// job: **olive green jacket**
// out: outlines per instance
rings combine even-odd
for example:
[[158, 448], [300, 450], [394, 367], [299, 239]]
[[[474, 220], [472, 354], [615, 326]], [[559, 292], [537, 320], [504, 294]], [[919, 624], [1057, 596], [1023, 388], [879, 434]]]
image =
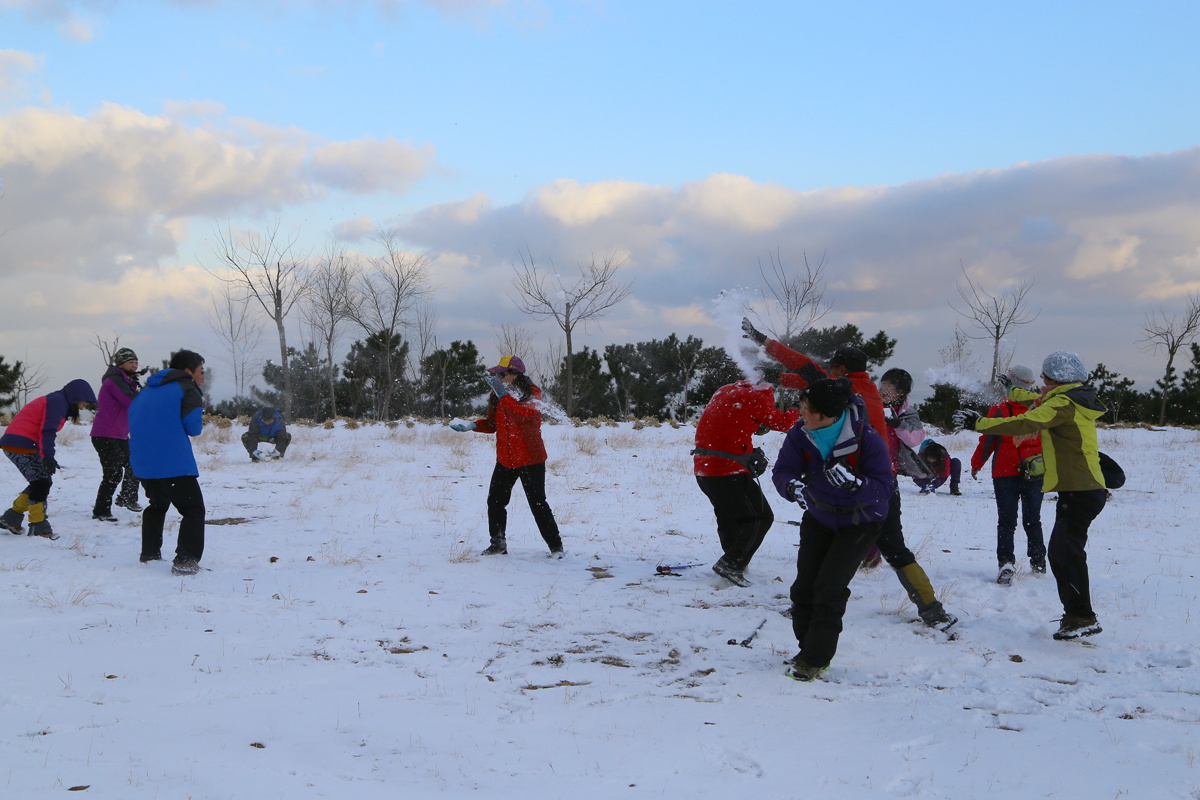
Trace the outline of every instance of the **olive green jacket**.
[[1043, 397], [1040, 404], [1020, 416], [1001, 418], [978, 418], [975, 428], [977, 432], [1009, 436], [1040, 432], [1046, 471], [1043, 480], [1043, 491], [1083, 491], [1101, 489], [1105, 486], [1099, 464], [1096, 420], [1107, 410], [1098, 400], [1094, 389], [1085, 382], [1057, 386]]

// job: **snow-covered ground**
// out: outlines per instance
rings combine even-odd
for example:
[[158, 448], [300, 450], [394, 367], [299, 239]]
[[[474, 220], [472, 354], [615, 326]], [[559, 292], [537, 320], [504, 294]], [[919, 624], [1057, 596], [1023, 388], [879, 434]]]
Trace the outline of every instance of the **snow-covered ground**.
[[[138, 519], [122, 509], [118, 525], [89, 519], [100, 470], [84, 426], [64, 429], [50, 515], [61, 540], [0, 537], [0, 690], [0, 798], [62, 797], [67, 790], [102, 798], [695, 798], [1200, 798], [1200, 740], [1198, 467], [1200, 434], [1186, 430], [1103, 430], [1102, 447], [1124, 465], [1130, 479], [1093, 526], [1089, 550], [1094, 601], [1105, 632], [1088, 642], [1052, 642], [1060, 610], [1052, 578], [1031, 576], [1024, 562], [1011, 588], [995, 585], [995, 515], [990, 480], [964, 480], [965, 497], [921, 496], [903, 480], [905, 533], [948, 608], [962, 617], [955, 641], [913, 623], [914, 611], [887, 567], [856, 576], [839, 653], [824, 680], [805, 685], [784, 678], [782, 661], [797, 649], [783, 611], [794, 567], [797, 510], [770, 493], [779, 520], [749, 571], [751, 589], [734, 588], [707, 569], [718, 552], [711, 511], [690, 473], [691, 428], [546, 426], [550, 496], [569, 556], [548, 560], [518, 488], [510, 507], [509, 556], [482, 559], [486, 486], [495, 454], [492, 437], [429, 426], [298, 428], [286, 461], [252, 464], [231, 429], [208, 428], [196, 444], [209, 513], [204, 573], [172, 578], [169, 561], [140, 566]], [[24, 485], [14, 468], [0, 461], [4, 504]], [[940, 439], [965, 463], [976, 437], [961, 434]], [[656, 577], [655, 565], [697, 563], [682, 577]], [[726, 644], [749, 635], [764, 618], [767, 624], [749, 648]], [[177, 515], [171, 514], [164, 553], [173, 549]], [[774, 454], [783, 434], [770, 434], [764, 444]], [[1055, 506], [1044, 503], [1047, 536]]]

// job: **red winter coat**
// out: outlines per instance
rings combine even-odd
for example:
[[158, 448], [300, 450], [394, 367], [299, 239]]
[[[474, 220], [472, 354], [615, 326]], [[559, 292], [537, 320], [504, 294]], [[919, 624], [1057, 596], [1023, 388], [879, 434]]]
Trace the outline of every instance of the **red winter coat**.
[[531, 399], [521, 402], [517, 401], [511, 392], [503, 396], [489, 411], [486, 417], [476, 421], [474, 431], [484, 433], [496, 434], [497, 462], [510, 469], [546, 462], [547, 456], [541, 434], [541, 413], [536, 406], [542, 395], [539, 387], [533, 386]]
[[[1023, 459], [1039, 454], [1042, 450], [1040, 436], [1036, 434], [1028, 434], [1020, 436], [1003, 436], [995, 434], [982, 434], [971, 460], [972, 473], [978, 472], [988, 460], [992, 458], [992, 477], [1010, 477], [1020, 475], [1019, 464]], [[1024, 414], [1028, 411], [1028, 407], [1012, 400], [1007, 400], [988, 409], [987, 417], [995, 418], [1012, 417]]]
[[[795, 370], [795, 374], [785, 373], [781, 375], [780, 384], [785, 387], [801, 390], [817, 380], [829, 377], [827, 372], [811, 359], [779, 342], [768, 338], [765, 343], [765, 348], [768, 355], [789, 369]], [[866, 406], [868, 420], [872, 426], [886, 440], [888, 436], [884, 407], [877, 388], [866, 372], [850, 372], [845, 376], [851, 381], [854, 393], [862, 397]]]
[[[740, 455], [749, 453], [754, 449], [752, 437], [763, 426], [776, 431], [787, 431], [798, 421], [798, 410], [781, 410], [776, 407], [774, 392], [769, 384], [755, 384], [743, 380], [722, 387], [716, 391], [698, 420], [695, 439], [696, 447]], [[695, 455], [694, 470], [696, 476], [717, 477], [748, 473], [747, 469], [735, 461], [723, 457]]]

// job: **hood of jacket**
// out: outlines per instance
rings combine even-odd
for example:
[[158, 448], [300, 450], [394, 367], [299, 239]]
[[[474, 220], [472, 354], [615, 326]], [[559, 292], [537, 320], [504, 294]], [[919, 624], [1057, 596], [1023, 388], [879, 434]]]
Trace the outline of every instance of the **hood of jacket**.
[[74, 405], [79, 402], [96, 403], [96, 396], [90, 384], [85, 379], [75, 379], [66, 384], [61, 391], [64, 395], [69, 405]]

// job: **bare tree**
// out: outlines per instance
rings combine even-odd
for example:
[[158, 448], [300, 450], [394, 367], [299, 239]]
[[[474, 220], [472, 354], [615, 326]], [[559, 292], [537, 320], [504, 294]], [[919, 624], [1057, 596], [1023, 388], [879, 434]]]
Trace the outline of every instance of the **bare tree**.
[[504, 323], [494, 332], [495, 340], [501, 357], [508, 354], [519, 355], [523, 360], [530, 361], [533, 351], [533, 336], [525, 326]]
[[625, 262], [614, 254], [607, 257], [598, 265], [594, 258], [588, 265], [579, 264], [579, 278], [568, 286], [551, 261], [550, 272], [543, 272], [536, 264], [531, 253], [522, 256], [522, 266], [515, 269], [514, 287], [518, 295], [511, 298], [521, 311], [536, 319], [552, 319], [564, 333], [566, 349], [565, 364], [565, 411], [569, 417], [574, 413], [574, 389], [573, 338], [575, 329], [580, 325], [599, 320], [605, 313], [624, 299], [631, 292], [631, 284], [617, 281], [617, 272]]
[[359, 278], [357, 301], [353, 306], [351, 317], [368, 335], [380, 334], [384, 347], [385, 356], [382, 360], [382, 392], [379, 397], [377, 412], [381, 418], [387, 418], [391, 408], [391, 402], [399, 376], [393, 374], [392, 361], [387, 355], [392, 342], [397, 339], [399, 332], [412, 324], [411, 313], [419, 302], [428, 292], [426, 272], [431, 261], [428, 256], [403, 249], [396, 232], [380, 230], [375, 239], [383, 248], [384, 254], [371, 260], [371, 270]]
[[22, 365], [13, 386], [13, 396], [15, 400], [15, 404], [18, 408], [23, 407], [30, 401], [30, 395], [40, 388], [46, 380], [46, 376], [41, 365], [31, 365], [26, 354], [26, 360], [17, 363]]
[[116, 351], [120, 349], [119, 336], [114, 334], [114, 338], [111, 342], [101, 338], [99, 334], [95, 334], [95, 339], [92, 344], [100, 351], [106, 368], [112, 365], [112, 358]]
[[803, 254], [804, 271], [793, 271], [786, 268], [778, 251], [770, 256], [770, 272], [759, 259], [759, 271], [766, 288], [763, 295], [782, 321], [780, 326], [770, 326], [777, 339], [786, 341], [808, 328], [832, 309], [832, 303], [826, 301], [823, 274], [826, 263], [824, 255], [815, 266], [810, 265], [807, 254]]
[[353, 318], [357, 298], [354, 289], [356, 279], [361, 273], [359, 267], [340, 245], [331, 239], [324, 254], [309, 271], [307, 291], [301, 309], [302, 316], [324, 348], [326, 361], [325, 377], [330, 400], [330, 416], [337, 417], [335, 347], [340, 335], [343, 323]]
[[1038, 312], [1030, 312], [1027, 307], [1028, 295], [1034, 282], [1023, 279], [1015, 286], [1011, 286], [997, 294], [989, 293], [974, 283], [960, 262], [966, 289], [960, 282], [955, 285], [966, 307], [962, 310], [951, 303], [952, 308], [979, 329], [980, 335], [965, 334], [970, 338], [991, 341], [993, 353], [991, 371], [993, 376], [999, 373], [1002, 360], [1001, 350], [1003, 341], [1013, 329], [1033, 321], [1038, 316]]
[[1182, 316], [1168, 316], [1160, 309], [1157, 318], [1148, 316], [1143, 327], [1144, 336], [1137, 341], [1142, 342], [1142, 349], [1156, 353], [1161, 349], [1165, 349], [1168, 357], [1163, 380], [1158, 425], [1164, 425], [1169, 390], [1173, 380], [1173, 361], [1179, 349], [1195, 340], [1200, 332], [1200, 296], [1192, 292], [1187, 297], [1188, 305]]
[[248, 386], [254, 371], [251, 356], [261, 341], [262, 327], [253, 320], [246, 296], [238, 297], [238, 288], [225, 281], [212, 297], [213, 315], [209, 325], [222, 343], [229, 356], [231, 373], [233, 377], [235, 397], [245, 397], [248, 393]]
[[222, 278], [242, 290], [249, 301], [255, 301], [275, 324], [279, 342], [281, 374], [283, 378], [283, 403], [285, 417], [291, 419], [292, 405], [292, 381], [286, 335], [285, 320], [306, 289], [304, 278], [304, 259], [292, 256], [299, 234], [289, 239], [283, 237], [280, 232], [281, 223], [277, 219], [263, 232], [251, 231], [239, 237], [227, 226], [224, 231], [218, 229], [218, 249], [216, 254], [224, 266], [232, 271], [232, 277]]

